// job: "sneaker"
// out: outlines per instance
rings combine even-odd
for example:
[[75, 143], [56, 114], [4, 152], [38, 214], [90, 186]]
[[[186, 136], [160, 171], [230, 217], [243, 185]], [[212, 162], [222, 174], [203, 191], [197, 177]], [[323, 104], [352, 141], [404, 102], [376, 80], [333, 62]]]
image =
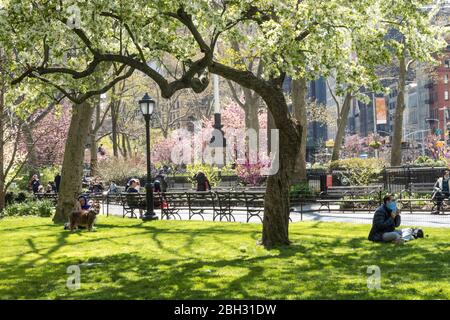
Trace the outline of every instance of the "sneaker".
[[401, 238], [396, 239], [394, 242], [396, 245], [403, 245], [405, 242], [405, 240]]

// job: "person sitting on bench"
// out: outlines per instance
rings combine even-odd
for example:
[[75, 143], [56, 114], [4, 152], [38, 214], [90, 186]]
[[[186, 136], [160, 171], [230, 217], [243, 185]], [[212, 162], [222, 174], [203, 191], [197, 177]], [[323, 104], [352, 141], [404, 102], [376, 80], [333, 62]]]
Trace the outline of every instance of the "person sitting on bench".
[[437, 214], [441, 211], [444, 199], [449, 198], [450, 196], [450, 190], [449, 186], [450, 172], [449, 170], [445, 170], [443, 176], [438, 178], [434, 186], [434, 192], [435, 190], [434, 198], [436, 199], [437, 209], [436, 211], [432, 212], [432, 214]]
[[376, 209], [373, 219], [372, 227], [369, 234], [368, 239], [375, 242], [395, 242], [396, 244], [400, 244], [404, 242], [402, 239], [400, 231], [396, 231], [395, 228], [400, 226], [401, 220], [400, 214], [400, 210], [397, 209], [397, 205], [393, 195], [386, 195], [383, 199], [383, 205], [382, 205]]

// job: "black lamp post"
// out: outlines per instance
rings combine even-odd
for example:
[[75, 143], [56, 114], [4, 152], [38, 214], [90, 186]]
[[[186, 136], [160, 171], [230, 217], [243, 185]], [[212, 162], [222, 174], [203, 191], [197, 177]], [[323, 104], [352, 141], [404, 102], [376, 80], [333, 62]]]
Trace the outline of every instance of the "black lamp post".
[[145, 187], [146, 189], [146, 212], [144, 215], [142, 220], [146, 221], [150, 220], [154, 220], [158, 219], [154, 212], [153, 191], [151, 181], [151, 167], [150, 144], [150, 123], [153, 111], [154, 111], [155, 101], [146, 93], [143, 98], [139, 101], [139, 105], [142, 113], [144, 117], [146, 124], [146, 141], [147, 163], [147, 179]]

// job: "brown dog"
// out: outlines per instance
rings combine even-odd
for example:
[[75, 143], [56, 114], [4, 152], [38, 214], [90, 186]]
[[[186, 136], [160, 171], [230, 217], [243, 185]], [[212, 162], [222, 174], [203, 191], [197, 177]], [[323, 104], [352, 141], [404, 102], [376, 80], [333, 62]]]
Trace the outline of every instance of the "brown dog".
[[92, 231], [94, 223], [95, 223], [96, 217], [100, 210], [100, 205], [98, 202], [94, 202], [92, 206], [87, 210], [83, 210], [78, 206], [69, 216], [70, 228], [71, 232], [80, 226], [86, 227], [90, 231]]

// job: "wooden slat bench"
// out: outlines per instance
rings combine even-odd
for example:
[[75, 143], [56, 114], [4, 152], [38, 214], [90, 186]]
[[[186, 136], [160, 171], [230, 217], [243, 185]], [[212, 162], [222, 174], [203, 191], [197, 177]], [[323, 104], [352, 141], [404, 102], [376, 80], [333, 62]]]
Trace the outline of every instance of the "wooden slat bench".
[[[413, 208], [412, 203], [417, 202], [432, 202], [431, 212], [437, 208], [437, 201], [435, 198], [435, 192], [434, 187], [435, 183], [431, 182], [427, 182], [423, 183], [411, 183], [408, 188], [400, 192], [400, 196], [397, 200], [402, 206], [403, 209], [407, 208], [412, 215]], [[412, 194], [428, 194], [433, 196], [430, 198], [412, 198]], [[406, 192], [407, 197], [402, 197]]]
[[186, 192], [168, 192], [159, 194], [160, 200], [166, 204], [161, 206], [161, 217], [162, 219], [166, 218], [168, 220], [172, 218], [175, 219], [178, 217], [181, 221], [180, 211], [189, 212], [189, 200]]
[[189, 211], [189, 221], [195, 215], [200, 215], [203, 221], [204, 219], [205, 210], [212, 210], [212, 212], [216, 212], [216, 197], [215, 193], [208, 191], [198, 191], [196, 192], [187, 192]]
[[[319, 212], [325, 205], [330, 213], [330, 204], [336, 203], [347, 204], [351, 204], [351, 208], [354, 213], [356, 208], [355, 204], [362, 204], [365, 209], [370, 210], [380, 204], [381, 204], [381, 199], [382, 185], [370, 185], [366, 186], [331, 186], [327, 188], [327, 190], [319, 195], [320, 199], [316, 201], [320, 203]], [[354, 199], [359, 196], [372, 196], [368, 199]], [[347, 199], [344, 197], [348, 197]]]
[[48, 200], [50, 201], [54, 204], [56, 204], [58, 199], [58, 194], [56, 193], [35, 193], [34, 196], [36, 200]]
[[123, 209], [123, 218], [124, 218], [129, 214], [131, 218], [137, 218], [137, 215], [135, 214], [135, 210], [145, 210], [146, 206], [145, 205], [145, 194], [137, 193], [121, 193], [120, 196], [121, 202]]

